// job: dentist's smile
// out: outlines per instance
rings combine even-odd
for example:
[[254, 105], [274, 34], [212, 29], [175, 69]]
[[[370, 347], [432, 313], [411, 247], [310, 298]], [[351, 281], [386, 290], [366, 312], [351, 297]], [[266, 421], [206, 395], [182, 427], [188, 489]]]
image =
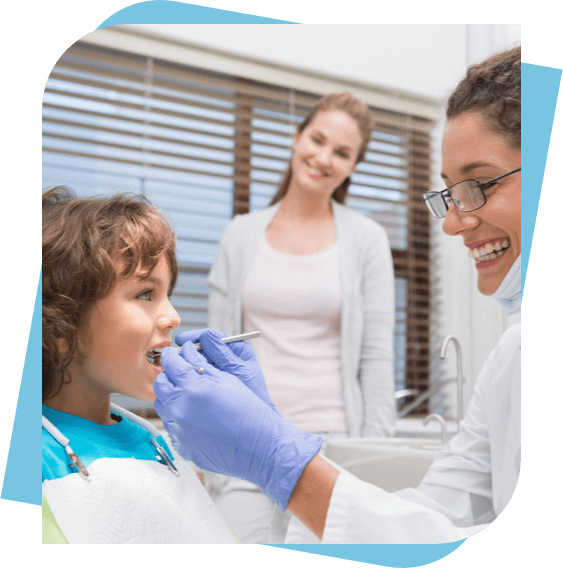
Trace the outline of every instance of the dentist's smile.
[[509, 248], [511, 244], [509, 237], [499, 237], [483, 241], [478, 241], [466, 244], [468, 248], [468, 256], [475, 259], [477, 269], [478, 268], [486, 268], [497, 263]]
[[[443, 230], [449, 235], [463, 237], [464, 244], [468, 247], [468, 256], [474, 259], [478, 277], [477, 281], [479, 290], [483, 295], [492, 295], [498, 288], [520, 254], [521, 246], [520, 201], [521, 196], [520, 175], [516, 174], [504, 178], [483, 190], [486, 203], [473, 210], [465, 212], [453, 207], [449, 208], [443, 222]], [[442, 177], [451, 185], [469, 178], [486, 181], [517, 169], [521, 161], [521, 154], [519, 149], [508, 144], [503, 136], [489, 130], [479, 114], [473, 112], [460, 115], [450, 120], [443, 139], [442, 150]]]

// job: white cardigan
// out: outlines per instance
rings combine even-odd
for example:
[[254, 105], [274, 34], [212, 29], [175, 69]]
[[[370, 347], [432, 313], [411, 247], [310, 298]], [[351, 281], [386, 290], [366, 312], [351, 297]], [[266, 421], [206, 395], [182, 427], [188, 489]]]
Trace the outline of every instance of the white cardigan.
[[[394, 281], [392, 257], [386, 232], [379, 224], [345, 206], [332, 201], [339, 252], [339, 260], [342, 300], [341, 325], [341, 352], [344, 401], [350, 436], [392, 436], [395, 430], [396, 406], [394, 395], [394, 358], [393, 347], [394, 325]], [[259, 212], [236, 216], [223, 232], [213, 266], [209, 276], [209, 300], [208, 327], [232, 334], [242, 333], [243, 324], [242, 294], [260, 240], [279, 209], [279, 203]]]

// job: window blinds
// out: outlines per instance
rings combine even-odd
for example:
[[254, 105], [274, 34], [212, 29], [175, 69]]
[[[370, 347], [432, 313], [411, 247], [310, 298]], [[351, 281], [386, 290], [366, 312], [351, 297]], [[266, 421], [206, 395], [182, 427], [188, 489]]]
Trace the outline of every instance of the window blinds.
[[[260, 210], [268, 205], [286, 169], [296, 126], [320, 99], [321, 95], [203, 69], [78, 42], [59, 59], [48, 80], [43, 100], [44, 186], [68, 185], [79, 195], [101, 195], [129, 191], [143, 194], [170, 216], [178, 237], [178, 260], [182, 271], [172, 300], [182, 319], [181, 330], [206, 327], [207, 279], [221, 233], [234, 214]], [[431, 291], [430, 280], [430, 225], [421, 197], [430, 185], [430, 133], [435, 123], [428, 119], [372, 108], [375, 124], [365, 161], [358, 165], [352, 177], [347, 205], [379, 222], [387, 231], [393, 253], [396, 281], [396, 387], [425, 389], [429, 380]]]

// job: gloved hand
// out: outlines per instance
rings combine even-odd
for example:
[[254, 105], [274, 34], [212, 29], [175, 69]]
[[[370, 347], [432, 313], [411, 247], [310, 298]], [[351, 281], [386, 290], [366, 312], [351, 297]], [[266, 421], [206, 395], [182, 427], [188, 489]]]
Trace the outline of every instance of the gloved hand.
[[[284, 510], [303, 469], [320, 450], [323, 438], [303, 432], [291, 424], [258, 397], [234, 376], [223, 372], [209, 364], [203, 355], [197, 352], [191, 342], [186, 342], [180, 354], [170, 347], [162, 350], [161, 359], [165, 371], [157, 376], [153, 387], [156, 395], [155, 409], [161, 418], [174, 446], [180, 455], [203, 469], [247, 480], [257, 485]], [[204, 372], [200, 374], [194, 367], [204, 368]], [[224, 351], [230, 348], [221, 342]]]
[[253, 392], [273, 409], [275, 408], [267, 389], [262, 371], [260, 367], [253, 347], [245, 341], [234, 342], [226, 344], [220, 340], [228, 334], [211, 329], [203, 329], [179, 333], [174, 340], [179, 345], [183, 345], [187, 342], [200, 342], [202, 346], [202, 353], [209, 362], [221, 370], [235, 376], [240, 380]]

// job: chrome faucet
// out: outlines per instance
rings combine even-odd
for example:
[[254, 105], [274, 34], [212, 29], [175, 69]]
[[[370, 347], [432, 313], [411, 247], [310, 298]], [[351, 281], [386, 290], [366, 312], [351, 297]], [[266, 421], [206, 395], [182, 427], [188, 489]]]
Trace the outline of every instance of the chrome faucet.
[[458, 340], [453, 335], [449, 335], [443, 342], [440, 355], [440, 359], [444, 360], [447, 347], [450, 341], [454, 344], [456, 350], [457, 368], [457, 385], [458, 389], [457, 404], [457, 415], [458, 433], [460, 429], [460, 423], [463, 417], [463, 387], [462, 364], [462, 359], [461, 346]]
[[447, 444], [447, 430], [446, 423], [444, 419], [441, 415], [437, 414], [431, 414], [424, 419], [423, 424], [425, 426], [433, 419], [437, 420], [441, 426], [442, 444], [445, 445]]

